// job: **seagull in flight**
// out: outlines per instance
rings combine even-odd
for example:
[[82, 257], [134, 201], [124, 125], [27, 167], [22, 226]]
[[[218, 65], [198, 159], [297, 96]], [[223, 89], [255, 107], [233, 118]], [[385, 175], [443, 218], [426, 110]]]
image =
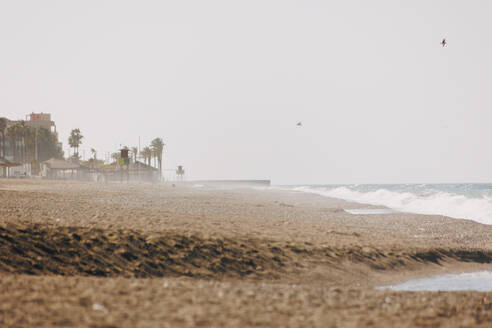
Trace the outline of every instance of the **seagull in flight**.
[[444, 37], [440, 44], [443, 46], [441, 47], [445, 47], [447, 44], [446, 40]]
[[299, 122], [295, 125], [301, 127], [302, 126], [302, 122]]

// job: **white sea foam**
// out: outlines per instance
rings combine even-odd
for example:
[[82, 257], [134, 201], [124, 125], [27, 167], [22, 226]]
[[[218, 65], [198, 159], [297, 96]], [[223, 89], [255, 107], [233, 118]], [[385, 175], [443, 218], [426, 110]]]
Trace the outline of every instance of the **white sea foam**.
[[473, 220], [485, 224], [492, 224], [492, 201], [491, 197], [485, 196], [478, 198], [471, 198], [461, 195], [435, 190], [426, 190], [426, 192], [418, 194], [410, 192], [387, 190], [389, 189], [379, 189], [372, 191], [365, 191], [355, 190], [345, 186], [331, 188], [327, 187], [295, 187], [294, 190], [313, 193], [329, 197], [337, 198], [367, 204], [385, 206], [400, 212], [406, 212], [422, 214], [432, 214], [443, 215], [454, 218], [460, 218]]
[[492, 271], [480, 271], [478, 272], [440, 275], [427, 278], [411, 280], [398, 285], [394, 285], [377, 287], [377, 289], [402, 290], [405, 291], [456, 291], [470, 290], [479, 291], [492, 291]]

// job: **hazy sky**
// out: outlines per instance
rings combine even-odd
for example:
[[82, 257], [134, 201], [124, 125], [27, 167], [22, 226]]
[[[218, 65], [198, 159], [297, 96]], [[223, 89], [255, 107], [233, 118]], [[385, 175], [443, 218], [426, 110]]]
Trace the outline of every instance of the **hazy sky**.
[[[21, 1], [0, 0], [0, 116], [18, 120], [33, 111], [51, 113], [67, 153], [67, 139], [71, 129], [79, 127], [85, 137], [81, 149], [97, 148], [101, 157], [123, 145], [138, 146], [139, 135], [142, 147], [156, 137], [162, 137], [166, 143], [164, 166], [169, 169], [184, 164], [189, 178], [269, 178], [276, 184], [314, 183], [481, 182], [492, 182], [492, 45], [490, 41], [492, 1], [410, 0], [362, 1], [267, 1], [199, 1]], [[441, 48], [440, 40], [447, 37], [448, 47]], [[303, 127], [295, 127], [302, 120]]]

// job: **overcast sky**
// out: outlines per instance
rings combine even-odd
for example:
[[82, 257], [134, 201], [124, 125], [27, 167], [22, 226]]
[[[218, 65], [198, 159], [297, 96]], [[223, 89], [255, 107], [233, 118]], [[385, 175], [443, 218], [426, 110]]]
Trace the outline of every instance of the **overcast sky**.
[[[267, 178], [276, 184], [442, 182], [492, 182], [492, 45], [490, 41], [492, 1], [411, 0], [361, 1], [267, 1], [201, 1], [39, 1], [0, 1], [0, 115], [19, 120], [31, 112], [49, 112], [55, 121], [66, 153], [69, 130], [79, 127], [85, 137], [81, 149], [96, 148], [101, 156], [122, 146], [145, 146], [155, 137], [162, 137], [166, 144], [164, 166], [169, 169], [183, 164], [189, 178]], [[444, 36], [449, 44], [444, 48], [439, 45]]]

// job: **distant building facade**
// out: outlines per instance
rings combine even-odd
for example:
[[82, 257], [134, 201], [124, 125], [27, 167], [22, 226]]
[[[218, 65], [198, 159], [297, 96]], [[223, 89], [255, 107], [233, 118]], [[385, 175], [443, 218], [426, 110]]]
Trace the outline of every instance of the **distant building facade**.
[[32, 112], [31, 114], [26, 115], [26, 125], [30, 126], [34, 128], [45, 128], [50, 131], [54, 133], [56, 133], [56, 127], [55, 122], [51, 120], [51, 114], [49, 113], [36, 113]]
[[[20, 167], [13, 167], [8, 170], [11, 175], [29, 175], [33, 173], [31, 168], [38, 168], [39, 160], [42, 160], [43, 154], [48, 157], [47, 143], [51, 143], [49, 152], [53, 154], [53, 147], [57, 147], [62, 150], [61, 142], [53, 143], [53, 140], [57, 140], [56, 124], [51, 118], [51, 113], [36, 113], [26, 114], [26, 120], [11, 120], [7, 119], [5, 129], [0, 136], [0, 148], [0, 157], [3, 157], [5, 160], [22, 164]], [[31, 132], [23, 132], [21, 123], [26, 127], [31, 128]], [[14, 126], [18, 128], [15, 132], [10, 132], [10, 128]], [[39, 129], [45, 129], [50, 132], [44, 132]], [[41, 133], [41, 140], [38, 136], [38, 132]], [[39, 170], [35, 169], [35, 174]]]

